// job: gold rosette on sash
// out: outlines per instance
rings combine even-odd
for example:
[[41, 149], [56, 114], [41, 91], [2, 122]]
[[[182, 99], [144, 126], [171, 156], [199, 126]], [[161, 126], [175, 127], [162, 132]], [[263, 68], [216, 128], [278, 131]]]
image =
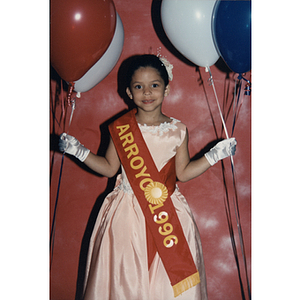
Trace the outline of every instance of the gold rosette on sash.
[[159, 182], [152, 182], [148, 184], [144, 191], [145, 197], [149, 203], [155, 205], [163, 203], [167, 198], [168, 196], [168, 191], [165, 185]]

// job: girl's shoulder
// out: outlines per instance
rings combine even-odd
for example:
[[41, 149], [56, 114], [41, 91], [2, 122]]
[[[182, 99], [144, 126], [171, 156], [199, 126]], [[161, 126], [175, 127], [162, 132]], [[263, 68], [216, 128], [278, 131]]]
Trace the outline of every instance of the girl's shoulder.
[[175, 127], [181, 130], [185, 130], [184, 131], [186, 130], [186, 126], [185, 124], [181, 122], [182, 121], [175, 118], [171, 117], [170, 118], [171, 120], [170, 125]]
[[182, 121], [172, 117], [169, 118], [173, 121], [170, 122], [174, 122], [174, 123], [179, 125], [180, 126], [185, 126], [186, 128], [186, 126]]

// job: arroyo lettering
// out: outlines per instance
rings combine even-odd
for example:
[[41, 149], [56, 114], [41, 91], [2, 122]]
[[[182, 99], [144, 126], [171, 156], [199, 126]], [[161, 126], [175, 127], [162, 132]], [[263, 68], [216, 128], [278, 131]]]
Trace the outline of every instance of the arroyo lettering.
[[[126, 154], [128, 151], [127, 158], [130, 159], [130, 167], [134, 170], [140, 170], [139, 172], [135, 174], [136, 179], [137, 178], [141, 178], [141, 179], [139, 186], [144, 192], [146, 186], [153, 181], [150, 177], [150, 173], [146, 173], [147, 168], [145, 164], [144, 159], [140, 156], [138, 156], [139, 152], [139, 151], [138, 147], [136, 143], [134, 143], [134, 139], [133, 135], [131, 131], [127, 133], [126, 133], [130, 128], [130, 124], [125, 124], [127, 125], [117, 126], [116, 127], [119, 131], [118, 135], [119, 135], [121, 141], [123, 141], [122, 145]], [[127, 147], [128, 144], [132, 144], [128, 146]], [[126, 148], [124, 147], [127, 146]]]

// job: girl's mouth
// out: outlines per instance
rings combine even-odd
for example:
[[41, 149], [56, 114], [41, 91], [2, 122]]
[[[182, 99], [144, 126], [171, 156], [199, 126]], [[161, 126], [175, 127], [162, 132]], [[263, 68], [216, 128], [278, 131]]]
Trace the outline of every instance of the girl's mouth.
[[150, 104], [154, 102], [154, 100], [150, 99], [148, 100], [143, 100], [141, 101], [145, 104]]

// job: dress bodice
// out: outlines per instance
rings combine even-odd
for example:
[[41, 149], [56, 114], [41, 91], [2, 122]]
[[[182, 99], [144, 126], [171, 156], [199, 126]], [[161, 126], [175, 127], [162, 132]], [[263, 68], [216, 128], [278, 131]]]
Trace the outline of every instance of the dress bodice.
[[[175, 156], [178, 148], [182, 143], [186, 135], [186, 126], [178, 120], [171, 117], [172, 121], [168, 123], [166, 122], [161, 124], [157, 126], [150, 126], [138, 124], [146, 144], [150, 152], [153, 159], [158, 170], [159, 171], [166, 165], [171, 158]], [[120, 176], [116, 185], [121, 189], [129, 193], [133, 193], [124, 169], [122, 165], [122, 181]]]
[[161, 124], [157, 126], [150, 126], [138, 124], [141, 131], [144, 139], [155, 163], [158, 170], [160, 171], [173, 156], [175, 156], [178, 148], [182, 143], [185, 137], [186, 133], [186, 126], [182, 123], [172, 117], [172, 121], [168, 123], [166, 122]]

